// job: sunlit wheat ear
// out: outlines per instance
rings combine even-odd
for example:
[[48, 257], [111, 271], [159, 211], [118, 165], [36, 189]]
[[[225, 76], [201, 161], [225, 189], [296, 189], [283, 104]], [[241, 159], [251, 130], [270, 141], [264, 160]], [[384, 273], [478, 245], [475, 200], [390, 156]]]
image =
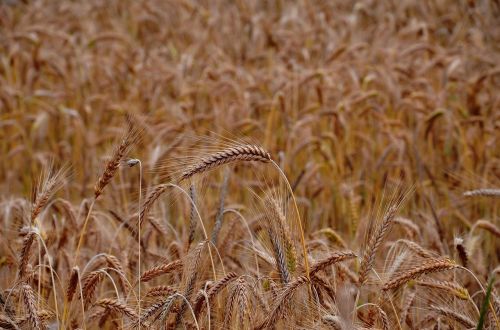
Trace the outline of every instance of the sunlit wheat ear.
[[342, 330], [346, 329], [340, 317], [333, 315], [324, 315], [321, 319], [322, 324], [328, 328], [328, 329], [337, 330]]
[[420, 277], [421, 275], [443, 271], [453, 269], [459, 266], [451, 260], [446, 258], [444, 259], [436, 259], [427, 261], [421, 264], [407, 270], [398, 273], [392, 277], [383, 285], [382, 290], [385, 291], [397, 289], [411, 280]]
[[181, 173], [179, 181], [183, 181], [197, 174], [205, 172], [222, 165], [239, 161], [255, 161], [267, 163], [271, 161], [271, 155], [261, 147], [256, 145], [244, 144], [244, 145], [228, 148], [201, 158]]

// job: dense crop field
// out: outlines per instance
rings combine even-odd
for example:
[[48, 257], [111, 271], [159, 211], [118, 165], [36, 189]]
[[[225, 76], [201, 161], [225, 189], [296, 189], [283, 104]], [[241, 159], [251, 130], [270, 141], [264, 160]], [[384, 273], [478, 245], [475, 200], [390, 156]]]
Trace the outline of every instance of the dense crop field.
[[293, 1], [171, 0], [0, 1], [0, 329], [500, 329], [500, 2], [483, 0]]

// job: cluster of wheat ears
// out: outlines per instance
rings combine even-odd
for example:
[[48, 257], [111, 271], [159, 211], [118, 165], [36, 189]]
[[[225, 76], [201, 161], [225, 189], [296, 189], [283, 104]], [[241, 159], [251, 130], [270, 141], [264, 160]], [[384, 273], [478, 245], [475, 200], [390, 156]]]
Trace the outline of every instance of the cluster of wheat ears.
[[0, 329], [26, 329], [496, 329], [500, 328], [500, 188], [500, 6], [497, 1], [418, 1], [156, 0], [20, 1], [0, 1]]

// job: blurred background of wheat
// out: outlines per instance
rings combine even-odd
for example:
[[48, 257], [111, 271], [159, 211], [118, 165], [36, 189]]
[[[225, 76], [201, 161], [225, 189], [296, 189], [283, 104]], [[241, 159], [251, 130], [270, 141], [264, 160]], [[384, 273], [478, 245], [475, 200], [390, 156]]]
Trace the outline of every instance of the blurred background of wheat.
[[[125, 282], [120, 301], [97, 301], [113, 297], [110, 281], [100, 284], [84, 319], [76, 295], [72, 304], [65, 303], [65, 289], [75, 265], [82, 272], [87, 262], [100, 253], [107, 253], [107, 261], [96, 261], [85, 269], [89, 273], [105, 266], [119, 269], [132, 285], [137, 279], [137, 246], [132, 233], [122, 232], [113, 237], [121, 222], [138, 211], [139, 169], [121, 166], [94, 206], [78, 264], [74, 264], [75, 247], [99, 177], [112, 150], [127, 129], [126, 116], [142, 137], [127, 156], [140, 159], [144, 172], [141, 185], [144, 199], [156, 184], [164, 183], [170, 167], [160, 173], [155, 168], [186, 153], [193, 133], [218, 141], [217, 135], [249, 139], [265, 148], [286, 174], [292, 184], [302, 220], [312, 263], [340, 249], [355, 251], [361, 257], [369, 242], [372, 214], [381, 208], [385, 187], [402, 182], [415, 190], [401, 208], [401, 217], [379, 248], [388, 251], [390, 243], [404, 237], [440, 255], [464, 262], [457, 245], [465, 245], [469, 267], [485, 288], [492, 273], [498, 276], [500, 203], [498, 197], [462, 195], [468, 190], [500, 187], [500, 9], [499, 1], [155, 1], [3, 1], [0, 5], [0, 276], [3, 317], [15, 319], [19, 327], [31, 327], [38, 318], [49, 326], [67, 317], [66, 327], [97, 327], [131, 326], [138, 306]], [[473, 310], [466, 316], [476, 321], [485, 293], [476, 294], [464, 307], [453, 300], [439, 301], [441, 310], [428, 308], [439, 291], [435, 286], [418, 292], [412, 286], [395, 295], [396, 304], [381, 301], [376, 285], [358, 296], [357, 304], [376, 303], [386, 314], [391, 329], [412, 328], [429, 318], [424, 326], [465, 327], [444, 308], [457, 312]], [[179, 197], [173, 203], [168, 197], [157, 201], [143, 230], [145, 245], [141, 270], [180, 259], [191, 259], [203, 237], [199, 231], [189, 253], [184, 249], [188, 236], [189, 202]], [[221, 197], [220, 190], [226, 190], [225, 204], [244, 213], [257, 240], [263, 240], [255, 223], [260, 214], [247, 187], [266, 189], [260, 177], [230, 165], [226, 188], [221, 169], [204, 176], [197, 198], [207, 229], [212, 232]], [[71, 175], [62, 176], [61, 188], [33, 222], [39, 236], [27, 271], [34, 274], [19, 284], [20, 254], [30, 237], [30, 214], [38, 176], [54, 162], [56, 168], [70, 163]], [[264, 307], [258, 307], [251, 318], [225, 320], [225, 303], [233, 291], [244, 291], [241, 277], [214, 302], [212, 327], [267, 325], [265, 308], [273, 309], [271, 292], [287, 289], [267, 263], [259, 275], [275, 278], [278, 288], [269, 289], [269, 279], [258, 282]], [[247, 228], [225, 221], [216, 246], [225, 248], [222, 257], [226, 272], [254, 275]], [[343, 316], [332, 300], [321, 303], [302, 299], [289, 313], [288, 320], [275, 319], [277, 327], [333, 327], [331, 318]], [[444, 275], [439, 280], [455, 281], [473, 293], [481, 291], [477, 282], [463, 272]], [[360, 308], [356, 325], [386, 327], [372, 312]], [[352, 278], [337, 279], [329, 268], [324, 277], [340, 296], [342, 283], [354, 282]], [[209, 267], [197, 277], [193, 298], [213, 276]], [[157, 282], [181, 290], [181, 276], [168, 275]], [[374, 267], [385, 273], [384, 263], [398, 260], [378, 251]], [[47, 265], [47, 252], [58, 276], [56, 289], [52, 289], [51, 273], [39, 264]], [[422, 293], [408, 312], [403, 306], [415, 292]], [[29, 308], [30, 287], [33, 291], [36, 313]], [[487, 326], [494, 328], [494, 313], [489, 310]], [[353, 272], [359, 272], [358, 261], [346, 263]], [[192, 317], [186, 312], [184, 326], [194, 326]], [[107, 312], [99, 319], [90, 317], [94, 311]], [[301, 268], [292, 277], [299, 285]], [[64, 318], [62, 305], [73, 313]], [[205, 315], [198, 326], [208, 328]], [[185, 308], [177, 301], [176, 315]], [[498, 304], [495, 286], [492, 305]], [[58, 290], [57, 312], [53, 293]], [[224, 272], [217, 260], [217, 273]], [[41, 248], [42, 238], [48, 250]]]

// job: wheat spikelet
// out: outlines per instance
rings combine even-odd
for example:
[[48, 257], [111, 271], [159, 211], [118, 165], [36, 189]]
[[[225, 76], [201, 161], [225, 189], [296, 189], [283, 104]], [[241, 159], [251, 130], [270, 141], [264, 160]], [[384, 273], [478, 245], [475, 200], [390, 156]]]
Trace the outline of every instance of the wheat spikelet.
[[451, 269], [452, 269], [458, 266], [452, 261], [448, 259], [436, 259], [427, 261], [418, 266], [412, 268], [392, 278], [383, 285], [382, 290], [385, 291], [398, 288], [409, 281], [409, 280], [417, 278], [422, 275]]
[[130, 120], [128, 120], [128, 129], [120, 144], [118, 146], [114, 151], [110, 160], [106, 164], [104, 171], [98, 179], [94, 187], [94, 198], [97, 199], [102, 193], [104, 189], [109, 183], [116, 173], [122, 161], [130, 149], [133, 144], [137, 141], [139, 133], [131, 124]]
[[181, 260], [177, 260], [166, 264], [160, 265], [152, 268], [144, 272], [141, 276], [141, 282], [147, 282], [161, 275], [167, 274], [173, 271], [183, 267], [183, 263]]
[[32, 247], [36, 236], [36, 232], [34, 230], [30, 230], [26, 235], [23, 240], [23, 243], [20, 255], [19, 269], [18, 274], [19, 279], [23, 279], [26, 275], [27, 273], [27, 269], [29, 262], [29, 260], [32, 254]]
[[397, 207], [396, 205], [392, 205], [388, 210], [384, 217], [381, 225], [377, 229], [371, 236], [369, 241], [365, 249], [361, 263], [359, 275], [358, 285], [361, 286], [366, 280], [369, 272], [372, 268], [375, 260], [375, 255], [385, 236], [389, 230], [392, 224], [392, 221], [396, 215]]
[[138, 320], [138, 316], [137, 314], [133, 309], [129, 307], [124, 303], [114, 299], [104, 298], [105, 299], [101, 299], [94, 304], [97, 306], [99, 306], [110, 309], [119, 313], [125, 315], [134, 320]]
[[357, 257], [355, 253], [348, 251], [346, 252], [336, 252], [324, 259], [317, 262], [311, 267], [310, 274], [313, 275], [327, 267], [339, 262], [349, 259]]
[[34, 292], [30, 285], [24, 284], [21, 289], [23, 298], [24, 305], [26, 309], [28, 314], [28, 318], [29, 322], [33, 328], [38, 329], [42, 329], [42, 323], [38, 314], [38, 309], [36, 306], [36, 301]]
[[468, 290], [454, 282], [445, 281], [431, 280], [420, 280], [415, 282], [417, 285], [432, 288], [443, 290], [448, 292], [452, 294], [458, 298], [464, 300], [468, 300], [470, 296]]
[[457, 322], [470, 329], [470, 328], [474, 328], [476, 327], [476, 323], [472, 319], [449, 308], [437, 306], [432, 305], [431, 308], [438, 313], [452, 320]]
[[79, 270], [78, 266], [74, 266], [71, 272], [66, 291], [66, 299], [69, 304], [72, 300], [77, 288], [79, 274]]
[[183, 172], [180, 177], [179, 181], [183, 181], [193, 176], [193, 175], [201, 173], [222, 165], [237, 161], [257, 161], [266, 163], [271, 161], [271, 155], [260, 146], [245, 144], [240, 146], [228, 148], [210, 155], [202, 158]]
[[478, 189], [467, 191], [463, 193], [463, 196], [470, 197], [478, 196], [493, 197], [500, 197], [500, 189], [494, 189], [484, 188], [482, 189]]

